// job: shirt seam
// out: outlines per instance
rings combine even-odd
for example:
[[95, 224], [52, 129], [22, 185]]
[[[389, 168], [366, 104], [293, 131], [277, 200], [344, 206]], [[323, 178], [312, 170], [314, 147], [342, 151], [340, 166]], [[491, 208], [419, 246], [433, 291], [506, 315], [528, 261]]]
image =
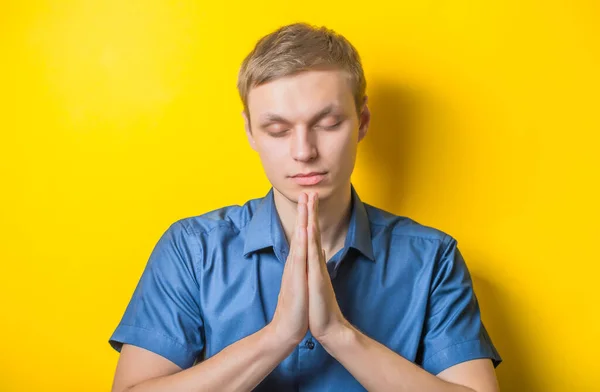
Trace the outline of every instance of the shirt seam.
[[463, 341], [444, 347], [444, 348], [437, 351], [426, 359], [423, 362], [424, 365], [434, 357], [440, 353], [446, 350], [453, 348], [453, 347], [467, 343], [474, 342], [480, 342], [480, 339], [472, 339], [470, 340]]
[[[220, 227], [221, 226], [217, 226], [209, 230], [204, 230], [197, 233], [191, 233], [186, 226], [182, 224], [182, 226], [189, 237], [191, 237], [196, 246], [198, 254], [198, 258], [197, 262], [192, 261], [192, 267], [196, 276], [195, 280], [198, 293], [198, 301], [199, 301], [200, 297], [201, 288], [200, 287], [200, 272], [199, 267], [202, 261], [203, 255], [204, 253], [201, 245], [199, 240], [193, 236], [194, 234], [201, 236], [207, 234]], [[199, 314], [202, 321], [204, 324], [205, 317], [203, 309], [200, 303], [198, 302], [197, 301], [198, 305]]]
[[234, 224], [223, 221], [219, 221], [216, 226], [208, 229], [200, 230], [194, 230], [190, 232], [188, 225], [186, 225], [182, 224], [182, 226], [188, 235], [199, 235], [208, 234], [215, 230], [219, 228], [224, 227], [231, 229], [235, 228]]
[[127, 324], [122, 324], [123, 326], [127, 326], [127, 327], [139, 329], [150, 332], [154, 333], [169, 340], [177, 345], [188, 353], [190, 354], [194, 354], [192, 350], [190, 350], [187, 346], [171, 336], [155, 330], [140, 326]]
[[[434, 260], [433, 272], [436, 273], [434, 272], [438, 269], [436, 268], [441, 268], [441, 265], [435, 265], [437, 264], [441, 264], [443, 260], [443, 257], [450, 248], [452, 245], [452, 241], [449, 241], [447, 245], [442, 251], [440, 256]], [[428, 296], [429, 300], [432, 297], [433, 291], [432, 287], [434, 283], [435, 278], [432, 278], [430, 282], [429, 292]], [[436, 312], [435, 313], [428, 316], [428, 318], [432, 318], [439, 314], [443, 311], [445, 310], [445, 308], [441, 308]], [[443, 244], [446, 238], [451, 238], [450, 236], [446, 235], [445, 236], [442, 241]], [[473, 291], [472, 284], [471, 285], [471, 291]]]
[[[423, 236], [408, 234], [398, 233], [394, 233], [393, 230], [393, 226], [390, 234], [394, 236], [399, 236], [403, 237], [416, 238], [425, 240], [441, 242], [442, 243], [444, 242], [446, 237], [448, 237], [448, 234], [444, 233], [442, 237], [443, 238], [439, 238]], [[385, 227], [390, 227], [390, 225], [378, 223], [369, 220], [369, 223], [374, 226]]]

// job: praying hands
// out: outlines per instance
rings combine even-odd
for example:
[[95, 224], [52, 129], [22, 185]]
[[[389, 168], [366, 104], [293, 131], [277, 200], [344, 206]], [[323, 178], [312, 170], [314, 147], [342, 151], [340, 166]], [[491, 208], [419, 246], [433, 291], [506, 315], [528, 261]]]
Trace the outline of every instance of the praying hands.
[[326, 264], [326, 256], [321, 244], [321, 238], [318, 215], [318, 193], [301, 193], [298, 200], [297, 220], [290, 246], [290, 252], [284, 268], [278, 303], [272, 322], [272, 326], [275, 331], [282, 339], [298, 343], [304, 338], [308, 328], [315, 339], [322, 341], [327, 337], [335, 334], [348, 324], [341, 311], [337, 302]]

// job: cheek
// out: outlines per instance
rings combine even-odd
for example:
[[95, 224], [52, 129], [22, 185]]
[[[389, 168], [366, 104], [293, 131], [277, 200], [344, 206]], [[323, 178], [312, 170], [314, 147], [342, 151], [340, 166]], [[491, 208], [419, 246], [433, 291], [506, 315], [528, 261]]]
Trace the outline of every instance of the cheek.
[[265, 166], [268, 166], [268, 170], [273, 171], [281, 170], [285, 167], [284, 162], [287, 156], [288, 151], [287, 146], [283, 143], [277, 140], [264, 140], [258, 147], [258, 151], [262, 161]]
[[354, 153], [354, 144], [352, 139], [352, 135], [349, 131], [348, 133], [330, 134], [324, 137], [323, 140], [321, 151], [322, 158], [327, 161], [342, 163], [347, 160], [351, 160]]

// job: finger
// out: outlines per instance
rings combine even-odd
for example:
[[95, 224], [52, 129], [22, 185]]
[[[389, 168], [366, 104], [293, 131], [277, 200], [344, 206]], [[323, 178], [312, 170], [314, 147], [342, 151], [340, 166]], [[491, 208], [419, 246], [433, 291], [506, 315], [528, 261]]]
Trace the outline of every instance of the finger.
[[302, 192], [299, 196], [298, 203], [298, 218], [297, 222], [299, 226], [300, 227], [306, 229], [307, 222], [308, 216], [307, 209], [307, 205], [308, 199], [306, 193]]
[[321, 267], [321, 271], [322, 270], [324, 275], [327, 276], [329, 273], [327, 266], [327, 260], [326, 253], [325, 249], [321, 248], [322, 260], [321, 258], [322, 262], [320, 263]]
[[297, 203], [297, 210], [295, 224], [292, 236], [290, 240], [290, 255], [292, 254], [298, 241], [297, 239], [298, 237], [299, 231], [303, 225], [303, 220], [305, 219], [303, 216], [303, 209], [302, 202], [306, 199], [306, 195], [302, 192], [299, 196]]
[[327, 263], [326, 253], [324, 248], [322, 246], [322, 239], [320, 230], [319, 219], [319, 208], [320, 202], [318, 192], [315, 195], [315, 206], [314, 211], [315, 220], [317, 243], [317, 247], [320, 251], [320, 266], [322, 273], [326, 276], [329, 274], [326, 263]]
[[312, 201], [310, 211], [310, 220], [314, 233], [314, 239], [316, 248], [318, 252], [319, 256], [321, 256], [322, 242], [319, 223], [318, 206], [319, 204], [318, 193], [312, 193]]
[[302, 192], [298, 201], [298, 214], [295, 238], [294, 255], [294, 264], [296, 264], [297, 272], [300, 276], [305, 276], [306, 272], [307, 246], [307, 233], [306, 228], [308, 216], [306, 201], [306, 195]]
[[316, 231], [316, 235], [317, 239], [318, 249], [322, 249], [322, 241], [319, 222], [319, 206], [320, 202], [318, 193], [315, 193], [315, 209], [314, 216]]
[[314, 194], [311, 194], [309, 200], [309, 210], [308, 235], [308, 257], [311, 263], [320, 261], [321, 252], [321, 248], [319, 246], [319, 238], [315, 216], [315, 199]]

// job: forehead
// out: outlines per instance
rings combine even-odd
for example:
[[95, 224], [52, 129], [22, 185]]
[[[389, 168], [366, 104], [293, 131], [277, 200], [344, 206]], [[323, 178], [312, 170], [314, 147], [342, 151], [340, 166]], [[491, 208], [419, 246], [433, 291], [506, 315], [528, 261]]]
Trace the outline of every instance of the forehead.
[[309, 70], [290, 76], [277, 79], [251, 89], [248, 95], [248, 109], [252, 118], [258, 118], [267, 114], [276, 114], [293, 119], [299, 119], [310, 116], [330, 105], [346, 110], [352, 109], [354, 105], [354, 100], [347, 72], [340, 70]]

